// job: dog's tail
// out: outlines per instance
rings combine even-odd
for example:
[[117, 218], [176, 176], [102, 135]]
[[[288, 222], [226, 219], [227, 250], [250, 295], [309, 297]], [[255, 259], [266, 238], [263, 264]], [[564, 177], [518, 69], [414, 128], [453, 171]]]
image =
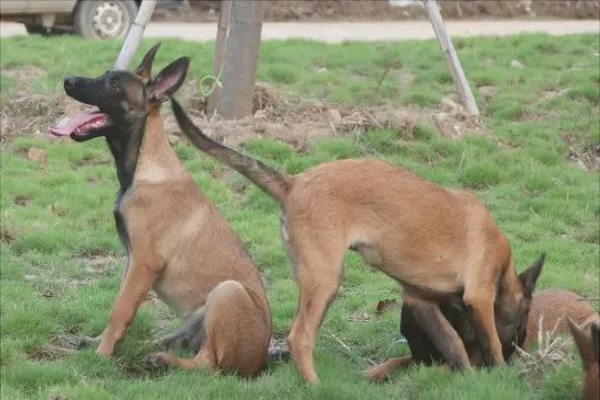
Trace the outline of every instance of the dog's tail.
[[249, 157], [238, 152], [213, 140], [207, 136], [196, 126], [193, 123], [178, 102], [171, 98], [172, 108], [179, 126], [182, 131], [196, 147], [241, 173], [258, 186], [274, 198], [281, 202], [287, 195], [291, 189], [292, 177], [278, 172], [256, 159]]

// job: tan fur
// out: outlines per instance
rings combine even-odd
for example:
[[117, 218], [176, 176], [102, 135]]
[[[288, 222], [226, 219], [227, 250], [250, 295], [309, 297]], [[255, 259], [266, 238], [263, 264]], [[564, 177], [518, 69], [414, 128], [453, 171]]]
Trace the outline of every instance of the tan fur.
[[[181, 129], [197, 147], [239, 171], [280, 202], [283, 213], [283, 236], [295, 267], [296, 280], [299, 286], [299, 304], [288, 342], [292, 356], [302, 377], [311, 384], [319, 381], [314, 367], [313, 352], [319, 327], [329, 305], [337, 293], [342, 273], [342, 263], [345, 251], [350, 248], [359, 252], [367, 262], [403, 284], [406, 296], [423, 300], [423, 311], [436, 305], [426, 301], [439, 296], [464, 292], [463, 299], [470, 309], [488, 357], [494, 364], [503, 364], [502, 347], [496, 331], [494, 316], [494, 303], [499, 286], [503, 292], [502, 306], [512, 310], [518, 309], [523, 296], [523, 288], [513, 265], [510, 246], [484, 205], [470, 193], [445, 189], [424, 180], [412, 173], [375, 160], [347, 160], [324, 163], [295, 176], [280, 174], [258, 162], [210, 139], [194, 126], [178, 103], [172, 100], [173, 109]], [[464, 347], [456, 350], [457, 367], [468, 368], [469, 362]], [[445, 334], [452, 335], [452, 327]]]
[[384, 381], [388, 379], [393, 370], [397, 369], [406, 368], [412, 364], [412, 360], [410, 356], [405, 356], [403, 357], [394, 357], [387, 360], [381, 364], [372, 367], [367, 370], [363, 373], [363, 377], [368, 380], [374, 382], [379, 383]]
[[271, 318], [268, 302], [258, 271], [237, 237], [217, 210], [204, 196], [181, 164], [168, 144], [159, 112], [157, 107], [148, 116], [133, 184], [121, 199], [120, 210], [124, 216], [129, 238], [129, 265], [120, 291], [111, 313], [110, 322], [103, 334], [97, 353], [106, 356], [112, 353], [117, 342], [122, 339], [129, 324], [148, 291], [153, 288], [162, 299], [185, 318], [203, 307], [205, 336], [199, 354], [192, 360], [181, 360], [162, 353], [152, 357], [153, 363], [176, 364], [186, 368], [204, 367], [214, 370], [233, 370], [245, 376], [253, 375], [266, 364], [271, 331]]
[[296, 275], [300, 290], [300, 302], [298, 312], [289, 339], [290, 349], [302, 375], [310, 382], [318, 381], [311, 358], [317, 329], [329, 303], [336, 293], [341, 275], [343, 254], [348, 247], [354, 247], [369, 261], [388, 275], [405, 284], [405, 290], [416, 297], [432, 296], [464, 290], [464, 299], [481, 322], [489, 339], [493, 358], [499, 364], [503, 363], [501, 346], [496, 334], [493, 310], [497, 282], [502, 278], [506, 287], [512, 285], [516, 302], [521, 296], [512, 265], [510, 247], [483, 205], [470, 193], [450, 191], [425, 181], [410, 172], [397, 169], [385, 163], [371, 160], [347, 160], [322, 164], [294, 178], [292, 189], [283, 201], [291, 254], [296, 264]]
[[593, 323], [600, 323], [600, 316], [586, 300], [578, 295], [567, 290], [557, 288], [553, 288], [539, 292], [534, 295], [528, 320], [527, 334], [523, 348], [529, 348], [537, 343], [541, 319], [541, 325], [542, 333], [554, 332], [554, 335], [561, 335], [568, 332], [567, 318], [569, 318], [582, 328], [587, 330]]

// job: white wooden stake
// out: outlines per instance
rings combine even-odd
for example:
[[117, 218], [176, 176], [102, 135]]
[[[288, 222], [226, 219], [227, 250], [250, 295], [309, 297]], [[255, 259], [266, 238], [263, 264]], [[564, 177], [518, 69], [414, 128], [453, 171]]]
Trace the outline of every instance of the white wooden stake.
[[446, 58], [447, 63], [450, 70], [462, 104], [466, 108], [467, 112], [474, 116], [479, 116], [479, 111], [465, 75], [452, 42], [445, 29], [439, 9], [435, 0], [423, 0], [424, 5], [437, 38], [439, 44]]
[[128, 33], [124, 44], [113, 68], [122, 70], [127, 69], [133, 57], [139, 46], [145, 27], [150, 20], [157, 1], [158, 0], [143, 0], [141, 4], [135, 20], [131, 26]]
[[[229, 24], [232, 2], [234, 0], [221, 0], [218, 23], [213, 60], [213, 76], [220, 79], [222, 73], [226, 42], [229, 29]], [[212, 115], [216, 108], [220, 90], [218, 83], [209, 95], [207, 103], [207, 115]]]

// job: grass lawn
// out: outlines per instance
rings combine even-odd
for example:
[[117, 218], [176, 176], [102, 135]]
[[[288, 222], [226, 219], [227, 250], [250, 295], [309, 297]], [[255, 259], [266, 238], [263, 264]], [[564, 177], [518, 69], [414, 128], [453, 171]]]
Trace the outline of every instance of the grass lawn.
[[[111, 156], [103, 140], [80, 144], [22, 132], [22, 136], [2, 146], [1, 171], [1, 393], [3, 399], [235, 399], [315, 398], [330, 399], [577, 399], [581, 369], [577, 359], [537, 379], [524, 379], [515, 366], [457, 374], [440, 367], [411, 369], [396, 373], [389, 382], [377, 386], [360, 380], [359, 373], [370, 361], [407, 353], [406, 345], [394, 344], [400, 337], [397, 310], [375, 315], [378, 300], [400, 298], [401, 287], [383, 274], [364, 265], [359, 256], [348, 254], [341, 291], [322, 325], [316, 351], [316, 365], [323, 384], [309, 388], [300, 381], [291, 363], [275, 363], [255, 381], [230, 376], [214, 377], [202, 371], [149, 371], [142, 360], [153, 350], [152, 341], [179, 325], [172, 312], [150, 298], [138, 312], [128, 334], [111, 359], [101, 360], [92, 349], [64, 353], [58, 346], [69, 334], [97, 335], [103, 330], [120, 282], [125, 256], [118, 240], [111, 211], [118, 186]], [[599, 298], [599, 173], [585, 171], [567, 159], [566, 135], [575, 149], [582, 153], [599, 145], [599, 39], [596, 34], [559, 37], [529, 35], [500, 38], [457, 39], [455, 43], [491, 135], [451, 140], [441, 138], [431, 126], [417, 126], [413, 140], [401, 140], [394, 131], [376, 130], [352, 137], [333, 137], [314, 141], [307, 151], [298, 151], [280, 142], [264, 139], [245, 142], [245, 150], [278, 168], [293, 173], [327, 160], [354, 157], [381, 158], [446, 186], [473, 190], [486, 203], [511, 242], [518, 269], [522, 270], [544, 250], [549, 256], [538, 287], [561, 286], [591, 298]], [[318, 44], [302, 41], [264, 42], [257, 79], [305, 98], [351, 105], [370, 105], [386, 102], [399, 106], [434, 107], [454, 89], [436, 42]], [[209, 198], [217, 205], [247, 246], [264, 277], [273, 312], [274, 336], [283, 339], [290, 328], [298, 297], [287, 257], [279, 240], [278, 207], [267, 195], [181, 140], [175, 150]], [[75, 37], [21, 37], [1, 40], [1, 102], [14, 102], [21, 90], [50, 95], [62, 89], [62, 78], [68, 74], [95, 76], [111, 66], [121, 44], [85, 41]], [[199, 78], [210, 72], [212, 45], [166, 40], [158, 54], [155, 71], [180, 55], [192, 55], [191, 77]], [[25, 155], [30, 146], [47, 150], [47, 165], [29, 160]], [[526, 68], [511, 68], [512, 59], [518, 59]], [[145, 41], [138, 57], [153, 43]]]

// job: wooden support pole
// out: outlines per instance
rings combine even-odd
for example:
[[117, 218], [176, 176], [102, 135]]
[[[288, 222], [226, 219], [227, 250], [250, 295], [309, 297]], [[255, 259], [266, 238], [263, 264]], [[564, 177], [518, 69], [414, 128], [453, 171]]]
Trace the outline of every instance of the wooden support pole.
[[147, 24], [150, 20], [157, 2], [157, 0], [143, 0], [141, 4], [135, 20], [131, 26], [128, 33], [124, 44], [113, 68], [122, 70], [127, 69], [134, 55], [138, 48], [144, 31]]
[[439, 9], [435, 0], [423, 0], [425, 7], [439, 44], [446, 58], [447, 63], [452, 75], [454, 83], [457, 89], [459, 96], [461, 102], [469, 114], [475, 116], [479, 116], [479, 111], [465, 75], [452, 42], [445, 29]]
[[223, 118], [230, 119], [241, 118], [251, 114], [261, 33], [265, 1], [232, 1], [229, 32], [226, 42], [222, 78], [222, 88], [217, 101], [217, 111]]
[[[217, 33], [215, 44], [213, 60], [213, 76], [220, 79], [222, 72], [226, 41], [229, 29], [229, 24], [232, 2], [234, 0], [221, 0], [219, 14]], [[215, 110], [220, 91], [219, 85], [215, 85], [213, 91], [209, 94], [207, 102], [207, 115], [212, 115]]]

